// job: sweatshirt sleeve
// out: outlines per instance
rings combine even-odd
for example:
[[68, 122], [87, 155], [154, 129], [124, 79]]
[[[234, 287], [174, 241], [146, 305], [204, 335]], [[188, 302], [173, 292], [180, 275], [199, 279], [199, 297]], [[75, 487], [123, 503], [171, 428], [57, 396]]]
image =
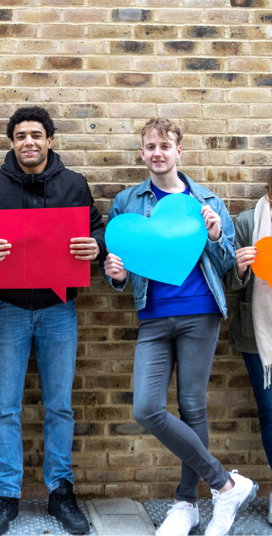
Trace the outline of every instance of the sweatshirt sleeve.
[[100, 253], [96, 260], [100, 261], [105, 258], [106, 253], [106, 249], [104, 237], [105, 233], [105, 227], [102, 221], [102, 216], [97, 209], [94, 204], [94, 200], [86, 180], [86, 186], [84, 195], [83, 206], [90, 206], [90, 236], [96, 240], [98, 244], [100, 249]]
[[[225, 288], [229, 291], [235, 291], [240, 290], [246, 287], [250, 280], [252, 273], [251, 267], [249, 266], [242, 281], [238, 275], [236, 261], [231, 270], [229, 270], [224, 279]], [[235, 244], [237, 250], [251, 245], [251, 238], [248, 233], [246, 229], [241, 223], [241, 216], [237, 216], [235, 223]]]
[[[130, 273], [131, 272], [127, 271], [127, 276], [125, 280], [120, 282], [107, 275], [106, 275], [104, 267], [104, 262], [100, 262], [100, 269], [103, 276], [111, 285], [114, 288], [119, 291], [123, 291], [127, 284], [130, 278]], [[118, 194], [115, 198], [111, 208], [109, 212], [107, 223], [108, 224], [112, 219], [120, 214], [124, 213], [123, 212], [120, 205], [120, 197]]]

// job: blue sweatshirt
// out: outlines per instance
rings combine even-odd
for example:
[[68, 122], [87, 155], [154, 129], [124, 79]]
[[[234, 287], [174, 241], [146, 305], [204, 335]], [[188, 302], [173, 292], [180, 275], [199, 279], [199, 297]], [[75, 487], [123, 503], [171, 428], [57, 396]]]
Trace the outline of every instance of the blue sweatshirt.
[[[216, 313], [220, 312], [213, 295], [207, 284], [204, 276], [200, 267], [199, 260], [196, 265], [182, 285], [178, 286], [158, 282], [153, 280], [149, 280], [147, 294], [147, 300], [145, 308], [139, 311], [138, 315], [139, 319], [160, 318], [164, 317], [210, 313]], [[165, 196], [171, 194], [161, 190], [151, 183], [153, 191], [158, 202]], [[181, 194], [189, 195], [190, 191], [187, 182], [185, 191]]]

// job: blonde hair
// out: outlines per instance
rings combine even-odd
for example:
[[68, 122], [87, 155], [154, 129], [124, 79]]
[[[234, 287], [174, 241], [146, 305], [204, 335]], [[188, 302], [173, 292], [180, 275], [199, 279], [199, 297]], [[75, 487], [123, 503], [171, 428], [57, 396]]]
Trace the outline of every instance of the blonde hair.
[[272, 170], [271, 168], [268, 179], [268, 183], [265, 187], [265, 192], [267, 200], [270, 202], [271, 208], [272, 206]]
[[162, 138], [169, 138], [169, 132], [171, 132], [175, 135], [176, 139], [176, 144], [179, 145], [182, 138], [183, 134], [181, 130], [176, 123], [168, 119], [160, 118], [151, 118], [143, 127], [141, 133], [143, 139], [145, 135], [155, 129]]

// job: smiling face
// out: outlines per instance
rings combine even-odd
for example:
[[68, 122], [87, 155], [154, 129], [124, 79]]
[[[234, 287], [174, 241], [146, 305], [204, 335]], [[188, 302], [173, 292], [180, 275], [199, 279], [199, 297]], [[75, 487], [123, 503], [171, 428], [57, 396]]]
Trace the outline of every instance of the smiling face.
[[36, 121], [23, 121], [15, 126], [13, 134], [13, 146], [16, 158], [18, 163], [25, 173], [41, 173], [46, 167], [48, 151], [50, 149], [52, 141], [52, 137], [47, 137], [46, 131], [41, 123]]
[[176, 142], [176, 137], [174, 133], [168, 131], [168, 137], [161, 137], [155, 128], [151, 131], [149, 131], [144, 135], [143, 142], [143, 146], [141, 149], [141, 156], [151, 173], [155, 175], [167, 175], [173, 171], [175, 175], [177, 174], [176, 167], [177, 162], [181, 155], [182, 151], [181, 145], [178, 146]]

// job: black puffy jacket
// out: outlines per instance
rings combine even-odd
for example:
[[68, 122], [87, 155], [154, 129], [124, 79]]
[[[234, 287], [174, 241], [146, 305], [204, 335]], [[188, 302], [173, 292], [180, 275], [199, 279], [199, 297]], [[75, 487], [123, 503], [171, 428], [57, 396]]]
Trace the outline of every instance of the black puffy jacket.
[[[58, 154], [50, 150], [47, 167], [42, 174], [25, 174], [17, 164], [13, 149], [7, 153], [4, 164], [0, 170], [0, 210], [6, 209], [71, 207], [90, 206], [90, 236], [95, 238], [100, 248], [100, 259], [105, 256], [104, 225], [101, 220], [101, 215], [93, 205], [94, 201], [85, 178], [80, 174], [65, 168]], [[52, 289], [0, 289], [0, 299], [25, 309], [35, 310], [54, 305], [62, 301]], [[67, 300], [74, 298], [77, 293], [76, 288], [67, 288]], [[5, 239], [1, 234], [0, 228], [0, 238]]]

